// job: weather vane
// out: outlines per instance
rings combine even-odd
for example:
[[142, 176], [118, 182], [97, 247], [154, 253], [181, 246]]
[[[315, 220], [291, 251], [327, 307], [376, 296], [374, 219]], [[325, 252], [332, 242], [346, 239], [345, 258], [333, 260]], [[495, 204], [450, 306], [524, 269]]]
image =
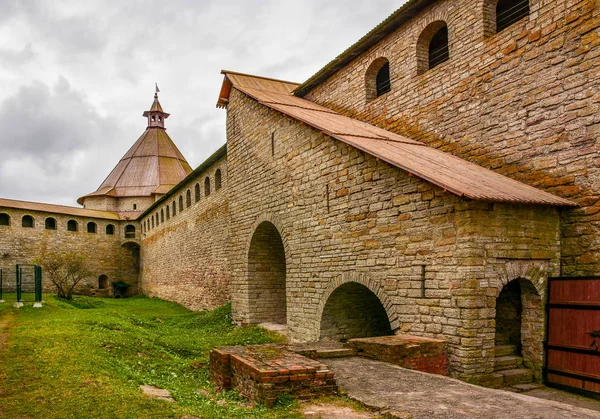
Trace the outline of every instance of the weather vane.
[[156, 82], [155, 83], [155, 93], [159, 93], [160, 91], [160, 90]]

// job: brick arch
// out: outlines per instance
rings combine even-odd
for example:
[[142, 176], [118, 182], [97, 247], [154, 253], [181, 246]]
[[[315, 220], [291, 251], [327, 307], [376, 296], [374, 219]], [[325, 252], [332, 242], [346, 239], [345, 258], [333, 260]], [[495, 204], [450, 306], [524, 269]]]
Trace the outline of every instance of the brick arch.
[[[368, 67], [365, 73], [364, 80], [365, 91], [366, 97], [366, 103], [370, 102], [377, 98], [377, 93], [376, 80], [379, 70], [387, 63], [390, 61], [384, 56], [379, 56], [373, 60]], [[391, 80], [391, 73], [390, 78]]]
[[483, 33], [485, 37], [493, 36], [496, 32], [496, 10], [497, 4], [499, 0], [483, 0], [481, 5], [483, 20]]
[[510, 282], [519, 279], [529, 280], [540, 297], [545, 296], [547, 287], [547, 273], [548, 269], [547, 262], [543, 261], [516, 260], [514, 261], [509, 261], [503, 265], [497, 280], [497, 284], [496, 297], [498, 297], [503, 288]]
[[353, 282], [363, 285], [373, 293], [379, 300], [382, 304], [388, 318], [392, 331], [396, 331], [399, 327], [398, 317], [395, 310], [395, 306], [380, 284], [370, 278], [364, 273], [351, 272], [345, 273], [331, 281], [321, 296], [316, 312], [316, 323], [320, 324], [326, 304], [333, 292], [342, 285]]

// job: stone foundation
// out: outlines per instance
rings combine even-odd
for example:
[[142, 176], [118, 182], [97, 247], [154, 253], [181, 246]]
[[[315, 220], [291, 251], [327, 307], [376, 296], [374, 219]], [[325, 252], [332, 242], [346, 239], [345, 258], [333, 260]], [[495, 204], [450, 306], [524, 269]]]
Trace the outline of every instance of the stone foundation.
[[405, 335], [389, 336], [352, 339], [347, 342], [357, 355], [398, 365], [405, 368], [435, 374], [448, 376], [448, 359], [447, 355], [446, 342], [441, 340]]
[[270, 407], [274, 404], [278, 396], [288, 394], [298, 398], [305, 399], [337, 393], [337, 386], [333, 374], [326, 365], [285, 349], [282, 345], [255, 345], [257, 346], [219, 347], [210, 351], [210, 379], [218, 385], [224, 388], [229, 388], [239, 391], [240, 395], [255, 403], [264, 404]]

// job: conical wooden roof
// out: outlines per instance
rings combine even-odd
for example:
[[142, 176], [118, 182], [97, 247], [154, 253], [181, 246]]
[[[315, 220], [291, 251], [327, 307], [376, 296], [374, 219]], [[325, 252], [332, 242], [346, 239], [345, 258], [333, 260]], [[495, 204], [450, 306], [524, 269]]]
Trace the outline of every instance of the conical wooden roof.
[[[141, 136], [123, 157], [96, 191], [77, 200], [81, 205], [86, 197], [95, 196], [128, 197], [142, 197], [156, 194], [160, 195], [164, 194], [188, 175], [192, 170], [185, 158], [178, 149], [162, 126], [149, 126]], [[163, 112], [156, 98], [153, 104], [154, 111]]]

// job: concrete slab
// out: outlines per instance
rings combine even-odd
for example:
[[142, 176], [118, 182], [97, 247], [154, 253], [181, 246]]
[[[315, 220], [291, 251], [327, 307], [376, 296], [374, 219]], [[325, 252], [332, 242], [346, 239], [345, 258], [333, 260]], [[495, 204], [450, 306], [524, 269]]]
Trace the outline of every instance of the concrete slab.
[[327, 359], [327, 363], [336, 376], [339, 387], [347, 392], [348, 396], [382, 412], [390, 412], [392, 417], [402, 414], [410, 414], [414, 419], [447, 418], [456, 419], [460, 418], [563, 419], [577, 419], [600, 418], [600, 412], [555, 401], [536, 398], [521, 394], [485, 388], [469, 384], [452, 378], [405, 369], [391, 364], [357, 357]]

